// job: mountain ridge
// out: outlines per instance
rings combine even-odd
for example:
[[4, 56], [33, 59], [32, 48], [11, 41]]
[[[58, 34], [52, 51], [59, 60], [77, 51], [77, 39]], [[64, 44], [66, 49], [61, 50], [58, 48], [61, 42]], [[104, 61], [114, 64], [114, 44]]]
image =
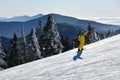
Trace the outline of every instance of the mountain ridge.
[[20, 16], [15, 16], [10, 18], [0, 17], [0, 22], [24, 22], [34, 19], [39, 18], [45, 15], [41, 14], [36, 14], [38, 15], [30, 16], [26, 15]]
[[[107, 32], [109, 28], [113, 29], [115, 31], [118, 29], [120, 29], [120, 26], [114, 25], [110, 25], [99, 23], [94, 21], [84, 20], [79, 19], [67, 16], [65, 16], [57, 14], [52, 14], [57, 25], [59, 22], [59, 24], [66, 23], [79, 29], [80, 28], [84, 30], [86, 30], [88, 26], [88, 23], [91, 23], [92, 26], [95, 27], [95, 31], [100, 32], [98, 33], [103, 33]], [[18, 29], [19, 31], [21, 26], [25, 26], [25, 34], [27, 35], [30, 31], [32, 28], [33, 27], [38, 28], [38, 23], [39, 19], [41, 19], [43, 23], [43, 26], [45, 26], [47, 20], [47, 16], [49, 15], [45, 15], [41, 17], [36, 19], [31, 20], [24, 22], [0, 22], [0, 31], [2, 35], [3, 33], [3, 36], [8, 37], [12, 37], [13, 33], [16, 32], [18, 33]], [[6, 31], [7, 28], [9, 31], [9, 33], [7, 32]], [[20, 34], [19, 32], [18, 36]]]

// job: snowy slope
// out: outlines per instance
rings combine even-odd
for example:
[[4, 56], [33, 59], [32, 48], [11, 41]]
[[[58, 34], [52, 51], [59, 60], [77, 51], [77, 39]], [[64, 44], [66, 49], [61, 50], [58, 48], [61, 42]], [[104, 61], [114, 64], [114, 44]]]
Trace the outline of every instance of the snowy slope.
[[76, 53], [77, 49], [74, 49], [64, 53], [47, 58], [40, 60], [39, 60], [25, 64], [19, 66], [4, 70], [0, 72], [0, 80], [120, 80], [120, 42], [120, 35], [116, 35], [116, 36], [102, 40], [98, 42], [93, 43], [84, 47], [87, 48], [84, 50], [82, 55], [83, 59], [79, 59], [76, 61], [71, 60]]

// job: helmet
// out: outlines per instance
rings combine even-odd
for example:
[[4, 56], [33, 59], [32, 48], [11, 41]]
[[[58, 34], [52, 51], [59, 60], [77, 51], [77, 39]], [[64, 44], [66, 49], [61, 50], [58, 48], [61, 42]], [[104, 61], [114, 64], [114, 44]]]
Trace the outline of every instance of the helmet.
[[79, 34], [83, 34], [85, 32], [80, 30], [79, 33]]

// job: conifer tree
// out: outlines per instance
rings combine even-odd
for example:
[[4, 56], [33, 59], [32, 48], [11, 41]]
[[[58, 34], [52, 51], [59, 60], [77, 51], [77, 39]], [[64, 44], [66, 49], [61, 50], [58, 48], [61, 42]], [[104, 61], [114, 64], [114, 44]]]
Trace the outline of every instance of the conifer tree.
[[20, 46], [18, 46], [19, 41], [18, 40], [16, 33], [14, 33], [13, 38], [11, 41], [10, 53], [9, 58], [9, 65], [10, 67], [18, 65], [24, 63], [24, 58], [22, 48], [21, 50]]
[[44, 50], [43, 43], [43, 29], [42, 20], [40, 19], [38, 23], [38, 27], [39, 25], [38, 30], [39, 34], [38, 41], [40, 46], [41, 56], [45, 56], [45, 54], [43, 50]]
[[106, 35], [106, 37], [110, 37], [113, 36], [114, 32], [113, 34], [113, 30], [109, 29]]
[[89, 22], [88, 26], [88, 30], [89, 32], [87, 36], [86, 37], [86, 42], [87, 44], [100, 40], [100, 36], [99, 33], [98, 33], [94, 31], [94, 26], [93, 28]]
[[58, 32], [57, 27], [52, 16], [53, 15], [48, 15], [47, 23], [46, 24], [43, 30], [43, 36], [42, 41], [43, 47], [43, 51], [45, 54], [44, 55], [45, 57], [48, 56], [54, 55], [62, 52], [63, 48], [63, 47], [61, 43], [60, 37]]
[[39, 31], [39, 35], [42, 35], [43, 31], [43, 29], [42, 20], [40, 19], [38, 23], [39, 29], [38, 27]]
[[5, 68], [7, 65], [5, 61], [3, 59], [5, 56], [5, 54], [2, 49], [2, 45], [1, 38], [1, 34], [0, 37], [0, 67], [1, 67]]
[[28, 53], [27, 48], [27, 44], [24, 31], [24, 26], [22, 26], [21, 32], [22, 36], [22, 40], [21, 47], [23, 51], [24, 62], [27, 62], [27, 57]]
[[9, 49], [7, 48], [4, 49], [5, 55], [4, 59], [8, 66], [6, 67], [9, 67]]
[[38, 41], [35, 33], [35, 29], [33, 27], [32, 29], [28, 39], [28, 53], [27, 60], [30, 61], [36, 60], [42, 58], [39, 44], [38, 45]]

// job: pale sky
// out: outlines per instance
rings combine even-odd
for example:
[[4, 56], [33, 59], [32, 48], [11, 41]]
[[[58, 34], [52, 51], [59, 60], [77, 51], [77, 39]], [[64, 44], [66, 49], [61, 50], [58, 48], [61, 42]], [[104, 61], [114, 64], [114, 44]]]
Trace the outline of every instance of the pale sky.
[[56, 13], [64, 15], [71, 16], [79, 18], [93, 18], [100, 17], [98, 18], [111, 17], [120, 17], [120, 0], [0, 0], [0, 17], [9, 17], [25, 15], [31, 15], [29, 16], [35, 15], [41, 13], [43, 14]]

